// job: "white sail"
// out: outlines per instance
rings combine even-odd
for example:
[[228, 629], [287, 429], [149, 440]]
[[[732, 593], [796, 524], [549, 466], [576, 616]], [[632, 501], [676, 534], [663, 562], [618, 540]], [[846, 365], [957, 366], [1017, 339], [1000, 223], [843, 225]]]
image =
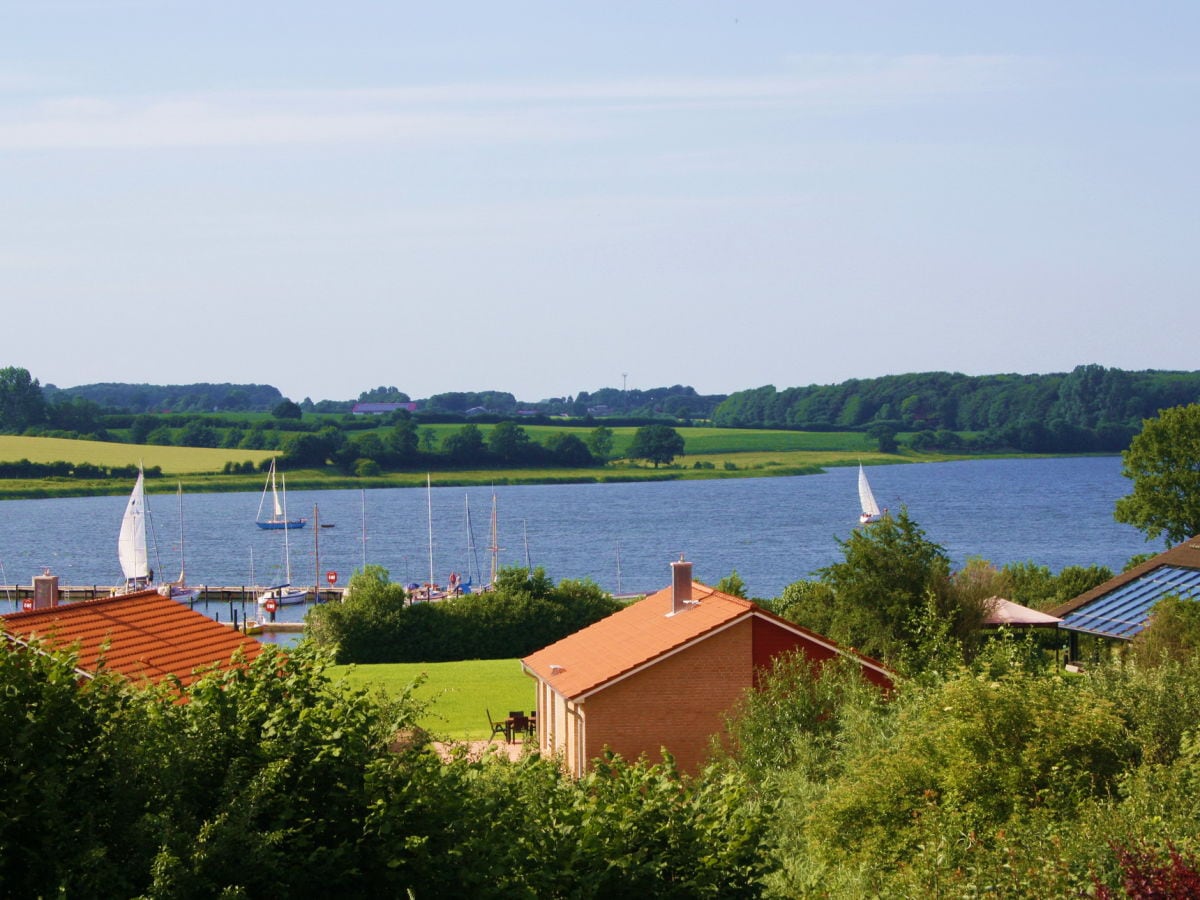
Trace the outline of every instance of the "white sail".
[[864, 523], [880, 519], [881, 513], [861, 464], [859, 465], [858, 488], [862, 513], [859, 520]]
[[[286, 504], [281, 505], [280, 494], [276, 487], [276, 473], [275, 458], [270, 461], [269, 472], [264, 487], [256, 518], [256, 523], [260, 528], [278, 530], [286, 528], [303, 528], [307, 521], [304, 517], [293, 520], [286, 520]], [[269, 492], [271, 496], [272, 504], [270, 515], [264, 519], [262, 512]]]
[[138, 579], [149, 580], [149, 572], [146, 533], [144, 475], [140, 470], [126, 508], [119, 535], [118, 546], [119, 561], [127, 581]]
[[[260, 594], [257, 600], [259, 605], [264, 606], [273, 602], [276, 606], [295, 605], [306, 603], [308, 599], [308, 590], [291, 586], [290, 547], [288, 536], [290, 529], [290, 524], [286, 514], [286, 475], [282, 476], [283, 504], [279, 511], [279, 517], [284, 533], [284, 569], [285, 581], [268, 589]], [[274, 487], [273, 477], [271, 483]]]
[[279, 495], [276, 489], [275, 472], [275, 461], [272, 457], [270, 472], [271, 488], [273, 500], [274, 512], [274, 516], [276, 520], [285, 520], [284, 510], [280, 502]]

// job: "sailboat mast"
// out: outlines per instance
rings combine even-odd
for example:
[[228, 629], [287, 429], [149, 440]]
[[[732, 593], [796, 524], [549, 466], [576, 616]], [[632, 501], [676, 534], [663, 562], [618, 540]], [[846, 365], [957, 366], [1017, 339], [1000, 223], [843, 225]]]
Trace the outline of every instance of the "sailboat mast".
[[432, 510], [431, 487], [430, 475], [427, 472], [427, 507], [428, 529], [429, 567], [429, 589], [432, 593], [434, 582], [433, 532], [432, 523]]
[[320, 575], [319, 548], [319, 540], [320, 526], [318, 505], [314, 502], [313, 518], [314, 528], [313, 532], [314, 536], [314, 597], [319, 603], [321, 586]]
[[616, 545], [616, 558], [617, 580], [617, 593], [619, 596], [622, 592], [622, 581], [621, 564], [619, 540]]
[[[290, 566], [290, 552], [288, 535], [289, 531], [286, 510], [286, 475], [282, 476], [283, 482], [284, 494], [283, 507], [282, 511], [284, 527], [285, 561], [285, 570], [286, 582], [290, 585], [291, 581]], [[272, 477], [273, 486], [274, 488], [274, 480]]]
[[464, 494], [467, 537], [467, 552], [468, 556], [467, 565], [467, 577], [469, 582], [473, 584], [475, 576], [482, 579], [473, 532], [473, 526], [471, 518], [469, 503], [469, 496]]
[[529, 550], [528, 538], [527, 533], [526, 520], [522, 519], [523, 536], [525, 559], [527, 574], [532, 572]]
[[498, 539], [497, 499], [493, 489], [490, 529], [491, 535], [490, 547], [491, 559], [490, 584], [495, 585], [497, 577], [499, 545], [498, 547]]
[[367, 542], [367, 525], [365, 495], [365, 489], [361, 489], [361, 517], [362, 521], [361, 526], [362, 560], [362, 569], [365, 573], [367, 556], [366, 550]]
[[181, 482], [177, 482], [177, 489], [179, 520], [179, 539], [180, 547], [181, 569], [179, 579], [181, 586], [185, 580], [186, 568], [184, 545], [184, 530], [183, 517], [182, 494], [182, 487]]

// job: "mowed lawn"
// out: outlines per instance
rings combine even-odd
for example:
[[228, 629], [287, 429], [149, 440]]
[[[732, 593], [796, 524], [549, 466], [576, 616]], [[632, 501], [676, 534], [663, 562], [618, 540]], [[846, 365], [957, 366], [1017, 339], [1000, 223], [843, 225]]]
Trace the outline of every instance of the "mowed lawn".
[[380, 690], [392, 696], [398, 695], [418, 678], [426, 678], [413, 694], [417, 699], [431, 704], [419, 724], [436, 737], [454, 740], [487, 740], [491, 733], [488, 721], [489, 710], [493, 719], [502, 720], [511, 711], [531, 712], [535, 702], [535, 684], [532, 678], [524, 674], [519, 661], [514, 659], [419, 663], [340, 666], [333, 668], [333, 675], [343, 677], [354, 686]]

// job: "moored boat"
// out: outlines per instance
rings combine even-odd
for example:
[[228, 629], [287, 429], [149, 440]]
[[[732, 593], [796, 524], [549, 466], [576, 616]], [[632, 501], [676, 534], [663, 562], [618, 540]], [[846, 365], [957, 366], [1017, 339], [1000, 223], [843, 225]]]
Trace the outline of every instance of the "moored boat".
[[[272, 457], [268, 474], [261, 499], [256, 521], [257, 526], [262, 529], [274, 530], [295, 529], [304, 527], [307, 522], [306, 518], [288, 519], [280, 501], [278, 492], [276, 488], [276, 470], [275, 459]], [[268, 517], [263, 518], [263, 508], [269, 491], [272, 498], [272, 511]]]

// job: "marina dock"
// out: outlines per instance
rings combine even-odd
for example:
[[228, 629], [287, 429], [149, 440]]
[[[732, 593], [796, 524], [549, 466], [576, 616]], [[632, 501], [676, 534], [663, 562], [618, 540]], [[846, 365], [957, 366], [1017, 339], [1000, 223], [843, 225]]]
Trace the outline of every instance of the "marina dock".
[[[253, 603], [264, 588], [253, 586], [223, 586], [193, 585], [201, 590], [201, 596], [195, 605], [206, 604], [230, 604]], [[58, 589], [60, 602], [69, 603], [111, 596], [115, 587], [110, 585], [70, 586], [60, 585]], [[34, 598], [34, 588], [32, 584], [18, 585], [0, 585], [0, 600], [10, 600], [19, 605], [25, 598]], [[315, 602], [341, 601], [345, 588], [324, 586], [318, 589], [310, 588], [318, 598]]]

